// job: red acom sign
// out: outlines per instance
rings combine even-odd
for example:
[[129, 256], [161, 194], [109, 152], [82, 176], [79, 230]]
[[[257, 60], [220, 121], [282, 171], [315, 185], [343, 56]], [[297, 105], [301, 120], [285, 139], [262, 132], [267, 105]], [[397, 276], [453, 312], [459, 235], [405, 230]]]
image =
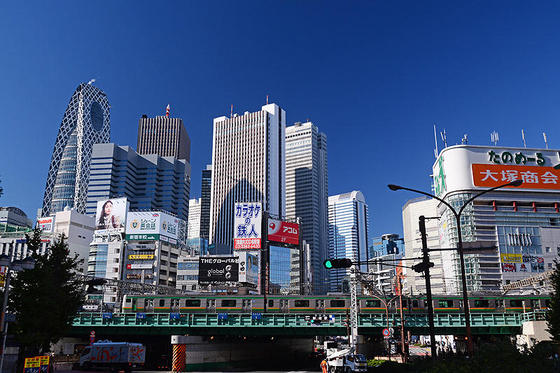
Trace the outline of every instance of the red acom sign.
[[299, 225], [296, 223], [282, 221], [274, 219], [268, 219], [268, 240], [270, 241], [283, 243], [297, 245], [299, 244]]

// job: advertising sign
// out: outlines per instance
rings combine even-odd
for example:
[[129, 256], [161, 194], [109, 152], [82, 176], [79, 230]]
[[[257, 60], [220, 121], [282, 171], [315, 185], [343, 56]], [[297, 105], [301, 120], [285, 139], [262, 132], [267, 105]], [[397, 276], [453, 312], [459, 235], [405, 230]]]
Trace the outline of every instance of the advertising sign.
[[243, 283], [247, 283], [257, 285], [258, 278], [259, 272], [259, 258], [257, 253], [251, 253], [247, 251], [239, 251], [235, 253], [239, 260], [239, 276], [238, 281]]
[[126, 198], [117, 198], [115, 199], [102, 200], [97, 202], [97, 209], [95, 221], [96, 225], [96, 230], [117, 230], [124, 233], [128, 207], [128, 203]]
[[126, 225], [126, 238], [130, 240], [159, 240], [161, 235], [165, 236], [171, 239], [177, 239], [179, 227], [179, 219], [167, 214], [159, 212], [129, 212]]
[[27, 373], [39, 373], [41, 364], [40, 361], [40, 357], [33, 357], [31, 358], [26, 358], [24, 364], [24, 372]]
[[53, 232], [54, 228], [54, 217], [47, 217], [45, 218], [39, 218], [37, 221], [37, 228], [41, 229], [44, 232]]
[[238, 274], [239, 266], [237, 257], [199, 257], [199, 271], [198, 282], [203, 285], [230, 282], [238, 282]]
[[128, 256], [129, 261], [130, 260], [152, 260], [156, 257], [155, 256], [154, 254], [132, 254]]
[[516, 254], [502, 253], [500, 254], [501, 258], [501, 262], [504, 263], [521, 263], [523, 262], [521, 254]]
[[262, 206], [260, 202], [256, 202], [252, 203], [235, 203], [234, 230], [234, 249], [261, 249], [261, 235], [262, 213]]
[[268, 219], [268, 241], [297, 245], [299, 244], [299, 224], [296, 223], [283, 221], [274, 219]]
[[130, 270], [139, 269], [151, 269], [153, 268], [153, 264], [151, 263], [137, 263], [133, 264], [127, 264], [127, 269], [132, 269]]
[[527, 166], [505, 165], [479, 164], [472, 164], [473, 181], [475, 186], [480, 187], [485, 187], [489, 188], [501, 185], [513, 181], [521, 179], [523, 182], [521, 188], [526, 189], [537, 189], [560, 190], [560, 185], [559, 180], [560, 174], [560, 170], [556, 170], [552, 167]]

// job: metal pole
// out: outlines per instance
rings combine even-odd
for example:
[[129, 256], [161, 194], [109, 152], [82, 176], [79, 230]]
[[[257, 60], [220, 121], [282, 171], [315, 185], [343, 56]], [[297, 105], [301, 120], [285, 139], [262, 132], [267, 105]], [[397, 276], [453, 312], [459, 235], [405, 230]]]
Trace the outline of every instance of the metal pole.
[[470, 311], [468, 302], [468, 298], [466, 278], [464, 258], [462, 240], [461, 225], [460, 218], [460, 214], [455, 214], [457, 223], [458, 239], [458, 249], [460, 257], [460, 263], [462, 279], [462, 284], [463, 302], [465, 322], [467, 337], [467, 347], [469, 356], [473, 356], [473, 344], [471, 330], [470, 315]]
[[6, 329], [5, 327], [6, 332], [4, 334], [3, 332], [3, 337], [2, 352], [0, 360], [0, 373], [2, 372], [4, 360], [5, 355], [4, 351], [5, 351], [8, 328], [8, 326], [10, 325], [6, 324]]
[[425, 267], [424, 273], [426, 290], [426, 294], [428, 306], [428, 318], [429, 324], [430, 342], [431, 354], [432, 358], [435, 358], [437, 354], [435, 336], [434, 317], [432, 296], [431, 287], [429, 260], [429, 256], [427, 244], [427, 238], [425, 220], [425, 216], [421, 215], [419, 218], [419, 228], [421, 235], [422, 248], [423, 260]]
[[401, 341], [402, 357], [403, 363], [406, 363], [407, 358], [406, 349], [404, 328], [405, 326], [405, 320], [403, 316], [403, 312], [402, 291], [401, 276], [397, 275], [398, 286], [399, 290], [400, 314], [401, 322]]

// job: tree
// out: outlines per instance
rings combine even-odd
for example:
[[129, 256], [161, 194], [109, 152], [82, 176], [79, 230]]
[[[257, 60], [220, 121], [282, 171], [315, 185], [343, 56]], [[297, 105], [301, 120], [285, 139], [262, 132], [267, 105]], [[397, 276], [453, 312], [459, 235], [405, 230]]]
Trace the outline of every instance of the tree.
[[551, 302], [549, 311], [547, 314], [548, 328], [548, 332], [552, 335], [552, 339], [556, 342], [560, 342], [560, 262], [555, 260], [555, 268], [551, 277], [551, 279], [554, 291], [551, 297]]
[[16, 322], [9, 327], [22, 345], [24, 356], [33, 356], [40, 353], [48, 352], [51, 344], [55, 343], [67, 333], [71, 326], [72, 319], [76, 315], [83, 303], [85, 295], [82, 282], [76, 275], [77, 269], [81, 262], [76, 255], [72, 258], [64, 236], [56, 240], [45, 255], [39, 255], [39, 250], [41, 246], [41, 229], [36, 229], [32, 236], [27, 236], [28, 249], [33, 252], [32, 257], [36, 260], [35, 269], [22, 271], [15, 274], [12, 282], [13, 286], [9, 298], [10, 309], [16, 316]]

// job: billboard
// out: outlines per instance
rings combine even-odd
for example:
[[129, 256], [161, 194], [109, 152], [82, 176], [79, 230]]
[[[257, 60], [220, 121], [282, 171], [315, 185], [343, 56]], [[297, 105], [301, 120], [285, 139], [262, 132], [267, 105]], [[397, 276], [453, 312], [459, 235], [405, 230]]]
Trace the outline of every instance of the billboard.
[[262, 204], [259, 202], [249, 202], [247, 203], [235, 203], [234, 230], [234, 249], [261, 249]]
[[145, 212], [130, 212], [128, 215], [126, 225], [126, 238], [129, 240], [159, 240], [161, 235], [165, 236], [172, 239], [177, 239], [177, 236], [179, 228], [179, 219], [167, 214], [159, 212]]
[[41, 229], [44, 232], [53, 232], [54, 228], [54, 217], [44, 217], [46, 218], [41, 218], [37, 219], [37, 228]]
[[153, 254], [130, 254], [128, 257], [129, 260], [153, 260], [155, 257], [155, 255]]
[[521, 178], [523, 184], [519, 187], [508, 187], [517, 190], [538, 190], [544, 192], [558, 192], [560, 188], [560, 171], [553, 168], [559, 163], [557, 152], [546, 149], [496, 147], [465, 145], [458, 145], [448, 147], [442, 150], [433, 166], [432, 172], [435, 194], [439, 197], [444, 197], [449, 193], [457, 191], [476, 189], [484, 189], [504, 184]]
[[97, 209], [95, 221], [96, 226], [96, 230], [117, 230], [120, 232], [124, 232], [128, 207], [128, 203], [126, 198], [118, 198], [103, 200], [97, 202]]
[[235, 253], [239, 260], [239, 276], [238, 281], [243, 283], [247, 283], [257, 285], [258, 281], [259, 271], [259, 257], [257, 252], [253, 253], [246, 251], [239, 251]]
[[295, 245], [299, 245], [299, 224], [291, 222], [289, 222], [273, 219], [268, 219], [268, 241]]
[[199, 271], [198, 282], [203, 285], [224, 283], [229, 282], [238, 282], [238, 276], [239, 266], [237, 257], [199, 257]]

